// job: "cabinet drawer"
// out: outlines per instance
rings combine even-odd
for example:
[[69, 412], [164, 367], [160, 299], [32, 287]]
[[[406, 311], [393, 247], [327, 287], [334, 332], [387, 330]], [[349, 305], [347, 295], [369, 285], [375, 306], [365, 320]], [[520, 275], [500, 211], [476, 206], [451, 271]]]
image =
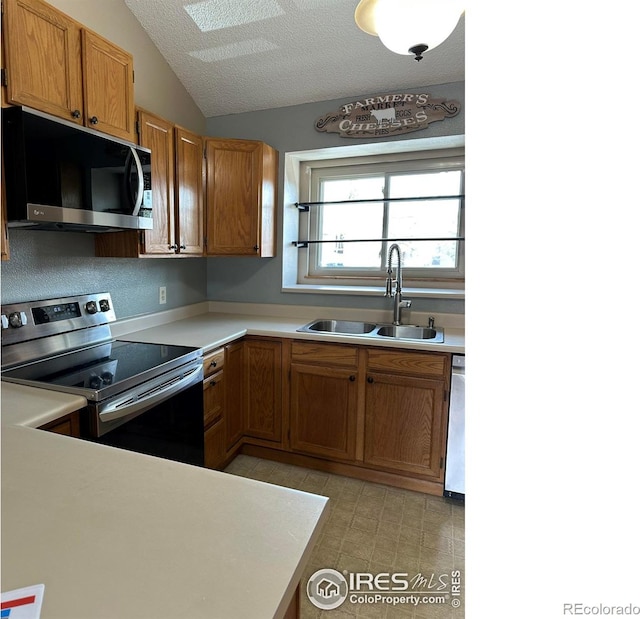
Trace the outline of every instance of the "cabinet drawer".
[[314, 342], [308, 342], [294, 341], [292, 345], [292, 361], [297, 362], [329, 364], [334, 366], [353, 367], [357, 367], [358, 351], [356, 347], [346, 345], [330, 344]]
[[224, 348], [219, 348], [205, 355], [203, 361], [203, 368], [205, 377], [209, 376], [216, 372], [222, 368], [224, 364]]
[[447, 355], [438, 353], [407, 352], [401, 350], [379, 349], [367, 349], [367, 368], [373, 370], [384, 370], [424, 376], [432, 376], [445, 377], [447, 369]]

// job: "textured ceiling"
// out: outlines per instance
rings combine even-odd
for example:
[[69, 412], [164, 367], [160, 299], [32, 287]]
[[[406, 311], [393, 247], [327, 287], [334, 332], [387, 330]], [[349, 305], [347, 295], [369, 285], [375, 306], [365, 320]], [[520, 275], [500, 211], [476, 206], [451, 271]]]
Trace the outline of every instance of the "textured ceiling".
[[217, 116], [369, 94], [378, 94], [464, 80], [464, 15], [450, 38], [426, 54], [421, 62], [388, 51], [377, 37], [366, 34], [356, 26], [353, 16], [359, 0], [124, 0], [206, 117]]

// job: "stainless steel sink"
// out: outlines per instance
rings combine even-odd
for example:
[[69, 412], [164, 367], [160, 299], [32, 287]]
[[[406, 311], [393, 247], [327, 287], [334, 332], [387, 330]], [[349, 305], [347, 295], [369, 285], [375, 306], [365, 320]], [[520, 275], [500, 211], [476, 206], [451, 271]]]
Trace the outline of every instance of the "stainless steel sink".
[[362, 335], [370, 333], [376, 328], [377, 324], [357, 321], [326, 320], [316, 320], [306, 325], [297, 331], [317, 332], [334, 333], [338, 334], [357, 335]]
[[404, 325], [376, 324], [367, 322], [323, 319], [317, 319], [298, 329], [297, 332], [320, 333], [343, 335], [365, 336], [372, 338], [387, 338], [421, 340], [428, 340], [435, 343], [444, 343], [444, 332], [442, 328], [436, 327], [425, 327], [414, 325]]
[[378, 328], [376, 332], [377, 336], [404, 339], [409, 339], [430, 340], [434, 342], [444, 342], [444, 334], [441, 328], [424, 327], [412, 325], [385, 325]]

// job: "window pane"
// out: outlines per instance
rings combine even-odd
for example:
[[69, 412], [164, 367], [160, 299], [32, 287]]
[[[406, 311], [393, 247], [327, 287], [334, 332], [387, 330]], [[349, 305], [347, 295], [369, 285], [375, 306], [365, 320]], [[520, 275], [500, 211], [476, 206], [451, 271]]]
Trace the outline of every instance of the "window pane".
[[[425, 201], [390, 203], [389, 210], [389, 238], [434, 237], [456, 237], [458, 233], [460, 200], [430, 200]], [[457, 171], [404, 175], [395, 175], [390, 178], [389, 191], [391, 197], [458, 195], [460, 191], [461, 172]], [[434, 241], [432, 242], [403, 242], [399, 243], [404, 253], [404, 265], [408, 268], [457, 268], [457, 241]]]
[[[319, 212], [319, 239], [336, 241], [333, 243], [324, 243], [319, 245], [318, 260], [318, 267], [369, 268], [379, 268], [381, 261], [381, 243], [342, 243], [341, 239], [368, 238], [382, 238], [383, 202], [376, 203], [341, 205], [324, 204]], [[383, 196], [384, 177], [370, 177], [368, 178], [323, 181], [322, 186], [321, 201], [329, 201], [367, 199], [374, 199]]]

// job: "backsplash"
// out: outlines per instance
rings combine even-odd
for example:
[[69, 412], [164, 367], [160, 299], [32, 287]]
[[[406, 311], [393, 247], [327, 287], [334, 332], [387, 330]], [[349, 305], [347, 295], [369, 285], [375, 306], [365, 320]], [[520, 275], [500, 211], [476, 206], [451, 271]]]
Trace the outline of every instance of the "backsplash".
[[[94, 253], [94, 233], [86, 233], [31, 231], [12, 229], [8, 232], [10, 236], [11, 259], [1, 265], [1, 298], [2, 304], [95, 292], [107, 291], [111, 293], [118, 318], [128, 317], [176, 308], [206, 300], [206, 259], [149, 259], [95, 258]], [[167, 286], [167, 303], [162, 305], [158, 303], [159, 286]]]

